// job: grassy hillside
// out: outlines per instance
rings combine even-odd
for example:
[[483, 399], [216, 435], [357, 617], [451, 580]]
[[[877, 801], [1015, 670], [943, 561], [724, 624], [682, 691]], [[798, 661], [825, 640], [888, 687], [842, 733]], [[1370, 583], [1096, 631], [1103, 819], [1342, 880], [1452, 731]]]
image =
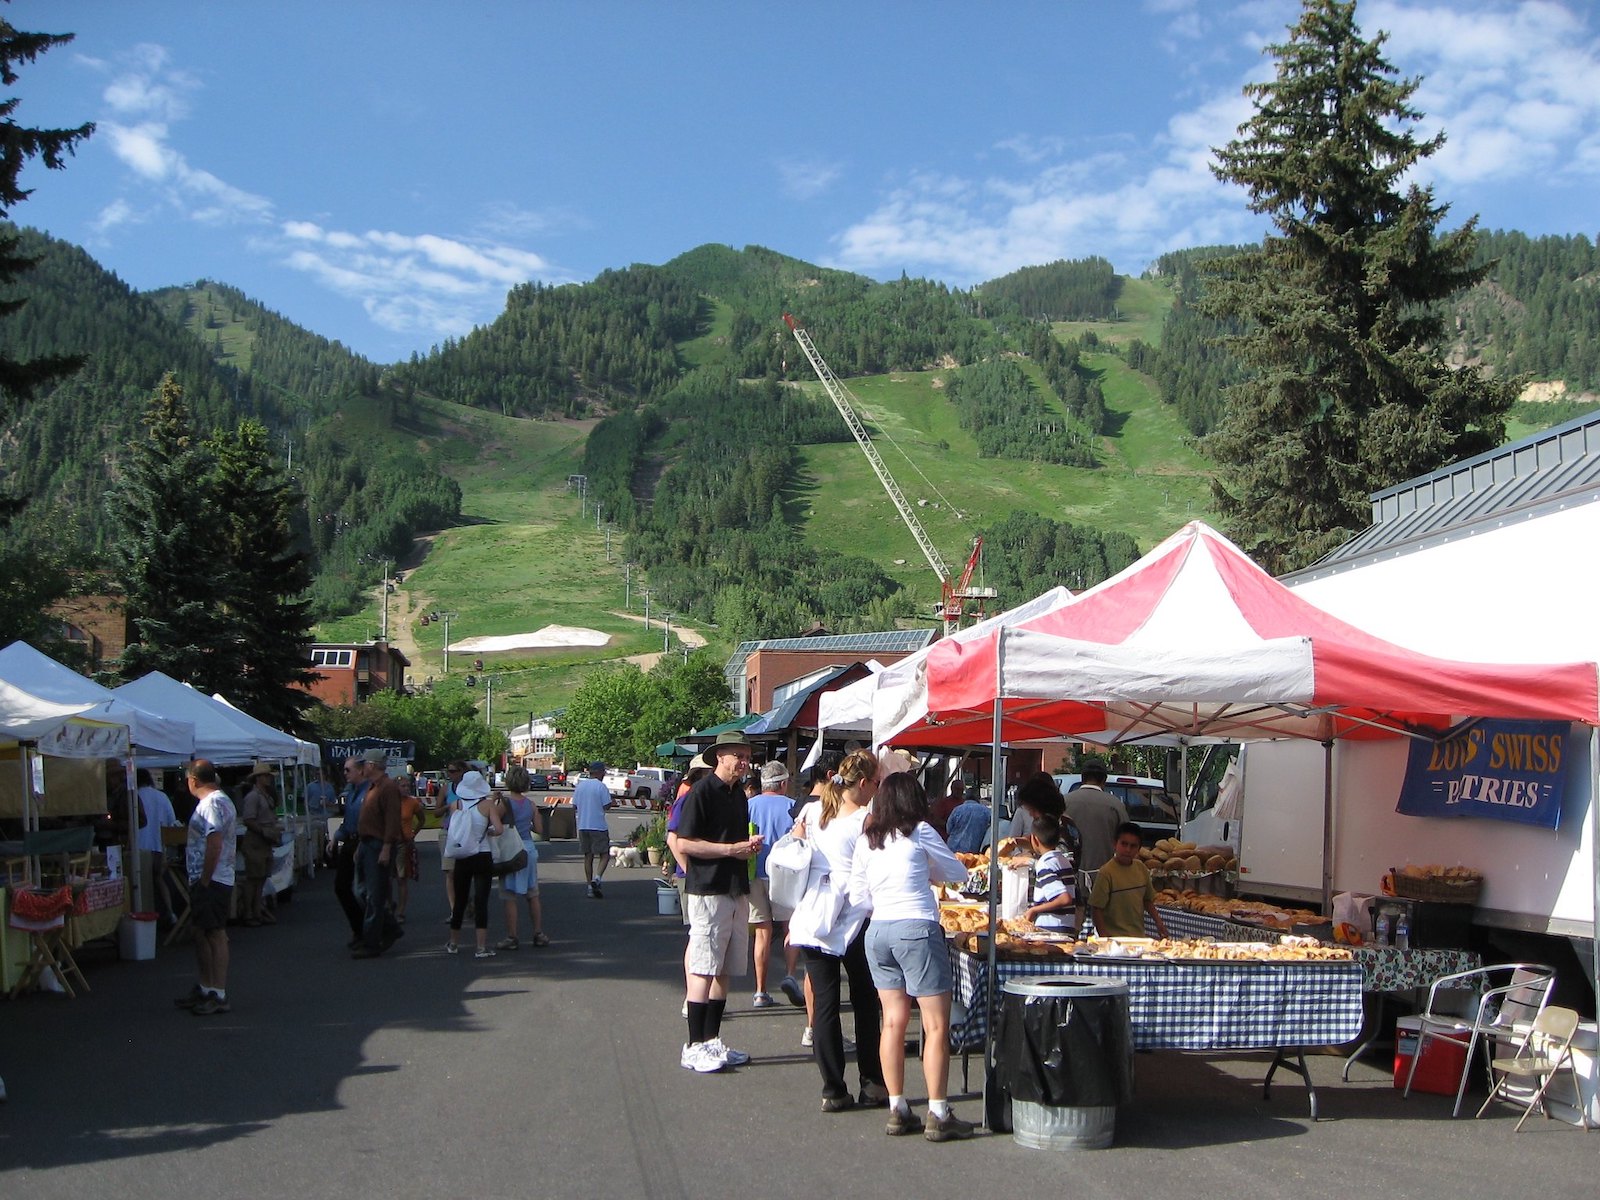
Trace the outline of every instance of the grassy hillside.
[[[646, 634], [640, 622], [610, 614], [623, 609], [624, 591], [620, 537], [613, 537], [612, 562], [606, 562], [605, 535], [579, 516], [577, 494], [567, 491], [566, 476], [578, 470], [590, 422], [526, 420], [424, 399], [402, 429], [391, 425], [375, 405], [356, 402], [333, 418], [352, 443], [403, 436], [446, 454], [449, 473], [462, 485], [465, 525], [421, 539], [414, 560], [400, 565], [404, 577], [390, 597], [389, 637], [412, 657], [411, 679], [440, 688], [463, 689], [475, 655], [452, 652], [449, 677], [443, 671], [443, 624], [417, 622], [423, 612], [452, 611], [451, 640], [531, 632], [550, 624], [595, 628], [613, 637], [606, 647], [505, 652], [486, 656], [485, 669], [494, 679], [494, 723], [502, 727], [526, 721], [528, 714], [561, 706], [587, 673], [627, 656], [660, 651], [659, 624]], [[366, 639], [376, 635], [381, 619], [378, 591], [364, 611], [320, 627], [316, 635], [323, 640]], [[487, 687], [481, 675], [474, 688], [480, 711], [486, 705]]]
[[[1175, 413], [1161, 404], [1154, 385], [1109, 353], [1084, 356], [1084, 366], [1098, 373], [1111, 417], [1111, 435], [1100, 439], [1101, 469], [1079, 469], [1001, 459], [979, 459], [971, 436], [959, 428], [955, 412], [941, 394], [946, 372], [901, 373], [847, 381], [873, 428], [889, 435], [905, 454], [879, 436], [879, 453], [911, 502], [928, 501], [917, 514], [952, 569], [958, 571], [974, 529], [1021, 509], [1130, 534], [1146, 549], [1193, 517], [1210, 519], [1207, 465], [1186, 446]], [[938, 592], [934, 577], [858, 447], [852, 443], [807, 446], [803, 452], [806, 473], [795, 484], [791, 506], [813, 544], [871, 558], [928, 603]], [[940, 494], [966, 517], [958, 520]]]
[[1174, 301], [1174, 293], [1170, 285], [1162, 281], [1125, 277], [1122, 290], [1117, 302], [1120, 319], [1115, 321], [1079, 321], [1054, 323], [1052, 327], [1059, 338], [1076, 338], [1091, 330], [1101, 341], [1122, 346], [1137, 338], [1150, 345], [1159, 345], [1163, 322]]

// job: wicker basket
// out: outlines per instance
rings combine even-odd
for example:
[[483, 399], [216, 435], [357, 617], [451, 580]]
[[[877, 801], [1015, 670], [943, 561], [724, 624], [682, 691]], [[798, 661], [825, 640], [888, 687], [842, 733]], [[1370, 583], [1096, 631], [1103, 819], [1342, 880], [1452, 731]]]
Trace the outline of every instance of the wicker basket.
[[1481, 877], [1449, 878], [1420, 877], [1395, 872], [1392, 878], [1396, 897], [1428, 902], [1459, 904], [1475, 904], [1480, 894], [1483, 882]]

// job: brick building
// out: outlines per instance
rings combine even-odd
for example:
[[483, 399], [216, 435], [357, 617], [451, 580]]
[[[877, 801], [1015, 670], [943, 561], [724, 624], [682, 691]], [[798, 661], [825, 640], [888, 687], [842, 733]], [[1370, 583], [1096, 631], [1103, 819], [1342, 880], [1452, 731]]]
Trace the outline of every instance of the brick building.
[[405, 688], [405, 669], [411, 665], [406, 656], [396, 647], [382, 640], [361, 643], [316, 643], [309, 650], [310, 661], [318, 676], [308, 689], [316, 698], [329, 705], [347, 705], [364, 701], [379, 691], [403, 692]]

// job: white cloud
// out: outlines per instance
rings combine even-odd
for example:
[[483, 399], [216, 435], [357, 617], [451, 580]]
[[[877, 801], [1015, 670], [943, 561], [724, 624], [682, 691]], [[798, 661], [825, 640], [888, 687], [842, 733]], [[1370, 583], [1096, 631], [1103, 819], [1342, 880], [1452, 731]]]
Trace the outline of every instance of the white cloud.
[[[1263, 226], [1244, 206], [1242, 194], [1211, 176], [1212, 148], [1228, 143], [1253, 110], [1237, 84], [1271, 78], [1272, 62], [1253, 56], [1266, 42], [1281, 40], [1297, 11], [1283, 0], [1248, 0], [1225, 9], [1185, 0], [1147, 0], [1145, 10], [1165, 22], [1168, 35], [1185, 35], [1190, 17], [1245, 28], [1251, 59], [1237, 83], [1214, 85], [1197, 104], [1170, 117], [1162, 133], [1144, 146], [1112, 141], [1115, 151], [1089, 154], [1081, 140], [1066, 146], [1047, 130], [1007, 137], [994, 145], [1016, 156], [1009, 167], [989, 163], [971, 175], [919, 174], [899, 179], [868, 214], [835, 236], [833, 265], [878, 274], [910, 269], [973, 284], [1028, 264], [1100, 253], [1124, 270], [1137, 270], [1165, 249], [1255, 238]], [[1427, 115], [1421, 137], [1441, 128], [1448, 134], [1445, 147], [1416, 172], [1422, 181], [1439, 181], [1443, 200], [1467, 183], [1540, 177], [1571, 181], [1600, 176], [1600, 37], [1584, 10], [1544, 0], [1465, 6], [1440, 0], [1370, 0], [1357, 14], [1367, 35], [1390, 31], [1385, 53], [1404, 77], [1426, 77], [1413, 103]]]
[[156, 186], [162, 199], [189, 219], [206, 224], [259, 223], [272, 219], [274, 206], [269, 199], [230, 184], [209, 171], [194, 166], [171, 144], [172, 124], [185, 118], [191, 110], [189, 99], [201, 86], [195, 75], [174, 67], [164, 47], [145, 43], [127, 52], [116, 64], [96, 63], [98, 69], [115, 72], [101, 95], [113, 116], [98, 123], [115, 157], [131, 170], [139, 183]]
[[118, 198], [105, 206], [91, 224], [91, 228], [97, 235], [103, 235], [120, 226], [138, 222], [141, 218], [126, 200]]
[[775, 164], [779, 175], [780, 187], [784, 194], [793, 199], [804, 201], [813, 199], [829, 191], [842, 175], [842, 166], [836, 162], [830, 162], [815, 156], [803, 156], [778, 159]]
[[1426, 114], [1426, 130], [1444, 130], [1447, 144], [1417, 172], [1423, 179], [1448, 185], [1525, 178], [1534, 170], [1570, 178], [1594, 177], [1596, 166], [1587, 135], [1600, 123], [1600, 33], [1576, 9], [1541, 0], [1469, 10], [1441, 3], [1403, 4], [1382, 0], [1361, 12], [1365, 29], [1389, 31], [1388, 56], [1405, 75], [1425, 77], [1413, 103]]
[[1215, 180], [1209, 171], [1210, 147], [1226, 142], [1249, 113], [1248, 101], [1232, 90], [1172, 118], [1150, 153], [1142, 159], [1127, 151], [1102, 152], [1044, 168], [1030, 176], [993, 175], [981, 179], [925, 174], [909, 177], [886, 196], [875, 211], [837, 236], [834, 265], [867, 272], [893, 271], [913, 266], [967, 285], [1028, 265], [1095, 254], [1107, 255], [1122, 270], [1136, 270], [1162, 251], [1186, 244], [1253, 237], [1254, 222], [1233, 193]]
[[565, 279], [539, 254], [499, 243], [377, 230], [358, 233], [328, 228], [310, 221], [292, 220], [281, 223], [280, 261], [331, 290], [359, 301], [374, 323], [396, 332], [441, 337], [461, 335], [494, 313], [511, 285], [537, 279], [556, 283]]

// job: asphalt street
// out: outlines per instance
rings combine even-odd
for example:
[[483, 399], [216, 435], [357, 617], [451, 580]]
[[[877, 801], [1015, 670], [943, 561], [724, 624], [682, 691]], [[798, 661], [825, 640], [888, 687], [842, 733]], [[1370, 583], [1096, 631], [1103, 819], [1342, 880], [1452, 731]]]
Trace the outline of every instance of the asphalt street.
[[[1138, 1055], [1136, 1099], [1121, 1111], [1113, 1149], [1064, 1154], [1024, 1149], [1003, 1135], [944, 1145], [884, 1136], [881, 1111], [821, 1114], [818, 1073], [800, 1042], [800, 1009], [751, 1010], [748, 978], [736, 987], [724, 1039], [756, 1056], [747, 1068], [704, 1077], [679, 1068], [682, 930], [677, 919], [657, 916], [653, 870], [610, 869], [604, 901], [586, 900], [574, 842], [540, 847], [548, 949], [507, 952], [488, 962], [448, 955], [437, 849], [429, 833], [405, 939], [381, 960], [352, 961], [328, 872], [300, 884], [274, 927], [232, 930], [231, 1014], [198, 1018], [172, 1004], [194, 981], [189, 948], [163, 948], [152, 962], [117, 962], [114, 950], [87, 948], [81, 958], [93, 991], [76, 999], [38, 993], [0, 1006], [0, 1069], [11, 1099], [0, 1107], [0, 1195], [36, 1198], [227, 1196], [733, 1197], [834, 1195], [1184, 1197], [1496, 1197], [1532, 1191], [1546, 1197], [1591, 1196], [1600, 1135], [1540, 1120], [1513, 1137], [1511, 1111], [1452, 1122], [1445, 1097], [1400, 1099], [1381, 1063], [1359, 1064], [1347, 1085], [1333, 1056], [1312, 1059], [1324, 1120], [1311, 1122], [1299, 1080], [1278, 1076], [1269, 1101], [1261, 1096], [1266, 1056]], [[978, 1119], [979, 1099], [957, 1098], [957, 1112]], [[498, 939], [502, 916], [496, 897], [490, 931]]]

